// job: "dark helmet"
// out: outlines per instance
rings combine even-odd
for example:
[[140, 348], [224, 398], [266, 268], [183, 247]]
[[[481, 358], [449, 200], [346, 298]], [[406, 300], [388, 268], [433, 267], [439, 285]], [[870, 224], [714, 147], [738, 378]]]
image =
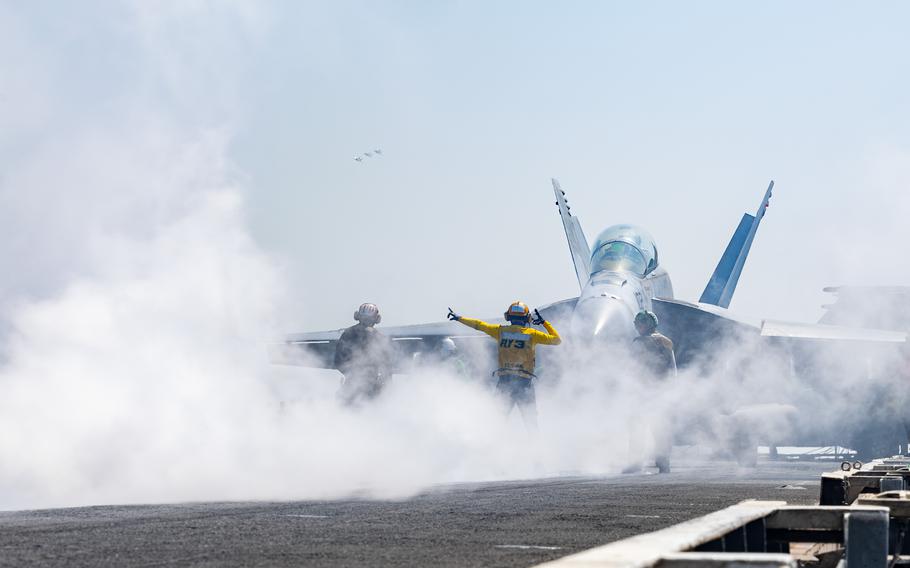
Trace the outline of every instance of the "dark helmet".
[[520, 301], [516, 301], [510, 305], [504, 314], [504, 318], [512, 324], [525, 325], [528, 323], [530, 315], [530, 309], [526, 304]]
[[658, 318], [654, 313], [646, 310], [642, 310], [636, 314], [634, 321], [637, 327], [640, 324], [647, 327], [647, 333], [652, 333], [657, 329], [658, 323]]
[[369, 303], [363, 303], [354, 314], [354, 319], [365, 325], [374, 325], [381, 322], [381, 316], [378, 308], [375, 304]]

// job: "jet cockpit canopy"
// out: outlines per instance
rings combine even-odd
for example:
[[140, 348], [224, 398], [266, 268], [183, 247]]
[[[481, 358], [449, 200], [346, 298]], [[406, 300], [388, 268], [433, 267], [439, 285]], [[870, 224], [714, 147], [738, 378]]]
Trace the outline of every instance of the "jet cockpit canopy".
[[656, 246], [650, 234], [642, 228], [632, 225], [614, 225], [602, 231], [595, 241], [591, 261], [591, 274], [607, 270], [612, 271], [627, 271], [644, 276], [656, 269], [658, 265], [658, 254]]

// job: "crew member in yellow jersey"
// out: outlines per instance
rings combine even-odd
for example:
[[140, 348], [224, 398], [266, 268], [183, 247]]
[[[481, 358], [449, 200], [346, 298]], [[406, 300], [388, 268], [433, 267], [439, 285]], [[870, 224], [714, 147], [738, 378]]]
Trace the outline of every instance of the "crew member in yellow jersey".
[[517, 405], [529, 430], [537, 431], [537, 415], [535, 391], [533, 383], [535, 367], [535, 348], [537, 344], [550, 345], [557, 345], [561, 343], [561, 338], [551, 324], [543, 319], [535, 308], [533, 324], [544, 326], [545, 332], [529, 327], [530, 309], [522, 302], [518, 301], [511, 304], [503, 316], [510, 323], [506, 325], [495, 325], [480, 320], [460, 316], [449, 309], [448, 318], [485, 333], [498, 341], [498, 369], [494, 372], [498, 379], [496, 388], [506, 402], [508, 411]]

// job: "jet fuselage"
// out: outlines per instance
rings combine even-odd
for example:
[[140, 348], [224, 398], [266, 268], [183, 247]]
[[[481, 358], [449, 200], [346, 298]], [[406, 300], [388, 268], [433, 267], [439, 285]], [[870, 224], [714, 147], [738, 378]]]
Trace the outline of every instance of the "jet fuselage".
[[658, 253], [652, 237], [642, 228], [631, 225], [615, 225], [606, 229], [597, 237], [589, 257], [582, 263], [588, 274], [568, 321], [561, 321], [562, 326], [568, 323], [568, 335], [575, 341], [583, 342], [607, 339], [627, 339], [635, 336], [634, 315], [641, 310], [652, 310], [652, 299], [657, 298], [673, 298], [672, 285], [667, 271], [658, 265]]
[[594, 273], [582, 291], [573, 311], [570, 323], [569, 332], [573, 338], [583, 340], [594, 340], [635, 337], [635, 330], [633, 322], [636, 313], [642, 310], [652, 310], [652, 298], [672, 298], [673, 293], [669, 275], [663, 268], [657, 268], [645, 276], [626, 270], [605, 270]]

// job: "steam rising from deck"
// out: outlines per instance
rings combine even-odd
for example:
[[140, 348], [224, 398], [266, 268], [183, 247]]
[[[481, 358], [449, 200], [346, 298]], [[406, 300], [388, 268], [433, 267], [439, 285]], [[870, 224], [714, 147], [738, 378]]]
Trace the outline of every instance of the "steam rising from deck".
[[[795, 380], [788, 360], [758, 352], [745, 338], [727, 337], [730, 355], [712, 362], [710, 373], [696, 366], [671, 383], [646, 384], [633, 375], [621, 349], [578, 358], [569, 348], [553, 347], [556, 363], [543, 371], [539, 391], [541, 438], [529, 439], [516, 416], [506, 419], [484, 384], [485, 374], [465, 380], [433, 367], [395, 380], [384, 397], [356, 412], [334, 404], [335, 373], [271, 367], [264, 343], [301, 322], [286, 306], [295, 305], [278, 262], [255, 244], [246, 227], [244, 193], [250, 186], [227, 159], [232, 129], [211, 118], [212, 108], [230, 108], [233, 101], [199, 89], [195, 79], [214, 68], [209, 54], [229, 38], [256, 36], [265, 20], [245, 7], [221, 15], [175, 3], [164, 14], [184, 23], [176, 34], [139, 4], [125, 19], [137, 52], [167, 103], [139, 87], [111, 95], [107, 109], [88, 119], [70, 108], [60, 70], [51, 65], [26, 70], [22, 76], [46, 78], [50, 85], [41, 93], [9, 93], [20, 105], [6, 105], [0, 118], [21, 137], [0, 179], [0, 222], [12, 235], [2, 241], [4, 285], [0, 293], [0, 508], [192, 500], [325, 498], [349, 496], [404, 497], [441, 482], [511, 478], [560, 472], [598, 473], [618, 471], [629, 453], [629, 440], [648, 441], [642, 417], [654, 424], [673, 424], [686, 440], [728, 446], [740, 438], [767, 443], [799, 431], [805, 424], [835, 432], [838, 421], [855, 406], [854, 374], [832, 373], [822, 389]], [[40, 42], [0, 33], [0, 48], [7, 53], [41, 53]], [[883, 390], [903, 383], [885, 368], [862, 375]], [[833, 368], [861, 359], [857, 352], [820, 353]], [[197, 36], [200, 22], [229, 23], [213, 37]], [[239, 77], [215, 77], [229, 94]], [[198, 112], [219, 127], [186, 119]], [[314, 279], [323, 267], [307, 267]]]

